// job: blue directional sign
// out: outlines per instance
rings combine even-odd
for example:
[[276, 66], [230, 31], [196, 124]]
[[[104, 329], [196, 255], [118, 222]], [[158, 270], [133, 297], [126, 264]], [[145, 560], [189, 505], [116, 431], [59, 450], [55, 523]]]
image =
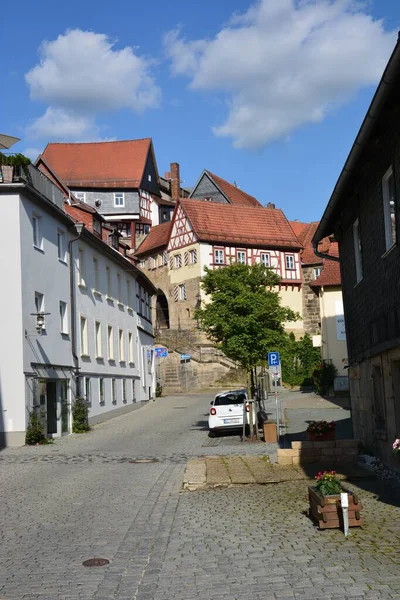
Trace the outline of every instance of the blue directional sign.
[[189, 354], [180, 354], [180, 360], [183, 361], [190, 361], [191, 357], [191, 355]]
[[268, 363], [269, 367], [275, 367], [279, 366], [280, 362], [280, 357], [279, 352], [269, 352], [268, 355]]
[[168, 355], [168, 349], [165, 347], [156, 347], [155, 350], [155, 357], [158, 358], [166, 358]]

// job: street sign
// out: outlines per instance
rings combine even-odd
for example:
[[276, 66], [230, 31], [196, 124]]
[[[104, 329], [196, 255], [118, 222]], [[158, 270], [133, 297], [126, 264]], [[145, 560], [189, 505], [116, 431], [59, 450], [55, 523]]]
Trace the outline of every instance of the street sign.
[[273, 380], [280, 380], [281, 378], [281, 364], [279, 364], [279, 365], [271, 367], [270, 368], [270, 372], [273, 378]]
[[166, 358], [168, 355], [168, 349], [165, 347], [156, 347], [155, 350], [155, 357], [158, 358]]
[[268, 355], [268, 363], [269, 367], [274, 367], [279, 366], [280, 362], [280, 357], [279, 352], [269, 352]]
[[191, 355], [189, 354], [180, 354], [180, 360], [183, 361], [190, 361], [191, 357]]

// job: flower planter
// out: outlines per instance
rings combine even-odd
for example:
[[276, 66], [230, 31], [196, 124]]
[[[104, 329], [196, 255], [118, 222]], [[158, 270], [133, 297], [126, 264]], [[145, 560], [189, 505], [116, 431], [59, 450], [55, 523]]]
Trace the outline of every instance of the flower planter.
[[[340, 494], [336, 495], [324, 496], [319, 493], [317, 489], [313, 487], [308, 487], [309, 509], [309, 515], [318, 525], [319, 529], [338, 528], [343, 528], [343, 517], [341, 505], [341, 499]], [[342, 490], [348, 493], [349, 505], [349, 527], [360, 526], [364, 525], [364, 519], [361, 515], [362, 506], [357, 495], [344, 489]]]
[[12, 183], [13, 179], [13, 166], [3, 165], [1, 165], [1, 169], [4, 183]]
[[331, 431], [320, 434], [318, 434], [311, 432], [307, 432], [309, 441], [334, 441], [335, 439], [335, 431], [333, 430]]

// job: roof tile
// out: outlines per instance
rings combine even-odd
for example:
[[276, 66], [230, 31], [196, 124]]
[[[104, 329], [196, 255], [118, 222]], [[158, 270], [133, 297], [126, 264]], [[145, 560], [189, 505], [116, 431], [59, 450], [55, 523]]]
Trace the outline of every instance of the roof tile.
[[262, 206], [256, 198], [246, 193], [242, 190], [234, 185], [206, 170], [206, 173], [213, 179], [215, 183], [220, 189], [223, 193], [234, 205], [238, 205], [258, 207]]
[[135, 255], [144, 255], [167, 246], [169, 240], [170, 234], [172, 227], [172, 221], [170, 221], [159, 225], [155, 226], [151, 228], [150, 232], [140, 245], [135, 252]]
[[[337, 261], [333, 261], [328, 259], [324, 259], [324, 263], [322, 271], [320, 275], [311, 285], [314, 287], [318, 287], [341, 286], [341, 282], [340, 263]], [[339, 250], [337, 242], [331, 242], [328, 254], [335, 257], [339, 257]]]

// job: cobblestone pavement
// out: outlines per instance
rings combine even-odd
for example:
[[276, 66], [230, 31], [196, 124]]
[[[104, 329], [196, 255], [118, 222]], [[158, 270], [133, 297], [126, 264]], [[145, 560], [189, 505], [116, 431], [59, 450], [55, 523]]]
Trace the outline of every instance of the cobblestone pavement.
[[[295, 481], [260, 486], [251, 485], [183, 493], [181, 489], [186, 460], [204, 454], [223, 454], [234, 457], [244, 452], [236, 437], [218, 446], [205, 446], [208, 441], [206, 426], [210, 395], [194, 395], [189, 397], [170, 397], [147, 405], [135, 412], [100, 425], [87, 435], [64, 438], [52, 446], [3, 450], [0, 454], [0, 600], [122, 600], [267, 599], [332, 600], [336, 599], [369, 600], [400, 598], [399, 539], [399, 507], [390, 503], [400, 496], [399, 490], [391, 492], [382, 481], [358, 481], [367, 526], [353, 531], [348, 541], [339, 530], [318, 531], [305, 515], [307, 482]], [[89, 569], [82, 566], [82, 560], [102, 556], [110, 560], [109, 566]], [[275, 445], [245, 444], [247, 455], [273, 450]], [[131, 463], [135, 458], [158, 458], [154, 463]]]

